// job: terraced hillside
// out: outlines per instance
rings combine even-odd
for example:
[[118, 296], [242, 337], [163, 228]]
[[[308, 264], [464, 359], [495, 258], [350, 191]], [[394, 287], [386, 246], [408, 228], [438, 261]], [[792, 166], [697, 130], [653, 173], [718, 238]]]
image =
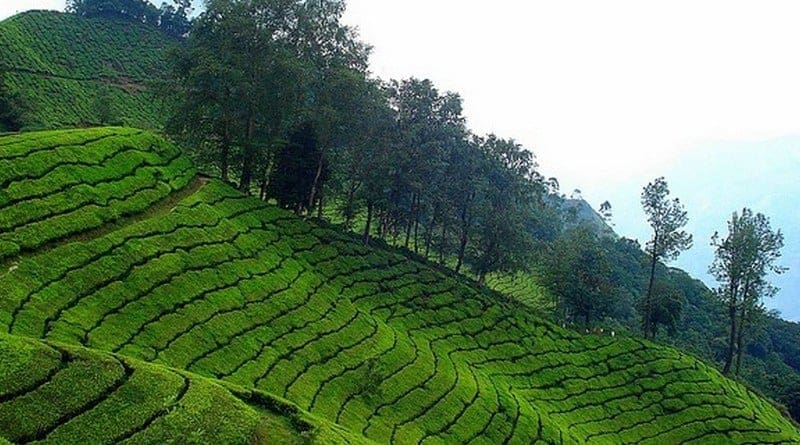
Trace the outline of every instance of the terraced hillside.
[[501, 293], [525, 304], [544, 313], [552, 313], [555, 309], [555, 302], [547, 289], [541, 285], [535, 276], [527, 272], [518, 272], [514, 273], [499, 273], [491, 274], [487, 277], [486, 284], [489, 287]]
[[148, 92], [150, 82], [162, 79], [166, 70], [166, 52], [176, 42], [153, 28], [120, 20], [86, 18], [55, 12], [33, 11], [23, 13], [0, 22], [0, 72], [5, 72], [5, 80], [10, 89], [20, 94], [30, 109], [25, 118], [24, 126], [35, 128], [60, 128], [102, 123], [99, 107], [104, 100], [112, 111], [113, 119], [125, 124], [145, 128], [159, 128], [162, 124], [158, 104]]
[[156, 444], [173, 443], [182, 439], [182, 443], [244, 443], [259, 444], [274, 443], [297, 444], [307, 443], [313, 430], [330, 443], [362, 443], [360, 439], [334, 426], [301, 412], [294, 406], [259, 392], [217, 382], [195, 375], [127, 358], [97, 352], [78, 347], [54, 344], [0, 334], [0, 364], [4, 372], [0, 376], [0, 423], [7, 438], [17, 443], [149, 443]]
[[[766, 402], [692, 357], [639, 340], [577, 335], [536, 318], [524, 305], [501, 301], [464, 280], [447, 276], [395, 253], [366, 248], [339, 231], [311, 223], [237, 192], [219, 181], [189, 181], [184, 169], [166, 169], [151, 178], [156, 183], [191, 184], [174, 188], [146, 210], [135, 210], [85, 232], [62, 231], [42, 248], [9, 255], [0, 278], [0, 324], [6, 331], [0, 374], [37, 372], [34, 377], [0, 379], [0, 420], [0, 435], [16, 442], [78, 434], [93, 417], [125, 390], [139, 395], [147, 413], [131, 413], [125, 432], [120, 425], [98, 434], [96, 442], [111, 442], [135, 429], [131, 443], [158, 436], [167, 423], [173, 431], [186, 431], [168, 406], [190, 409], [194, 402], [176, 403], [182, 378], [243, 388], [234, 399], [253, 401], [239, 393], [255, 390], [287, 399], [320, 420], [315, 441], [354, 441], [360, 436], [383, 443], [800, 443], [799, 431]], [[53, 141], [63, 138], [73, 157], [64, 157], [64, 164], [94, 157], [89, 141], [105, 133], [104, 146], [162, 147], [157, 159], [173, 159], [168, 143], [134, 130], [108, 129], [0, 137], [0, 159], [5, 163], [0, 178], [7, 188], [44, 189], [59, 181], [60, 166], [51, 165], [50, 173], [25, 174], [28, 157], [61, 150]], [[66, 399], [55, 414], [30, 415], [38, 393], [19, 390], [52, 379], [55, 367], [71, 368], [73, 355], [110, 366], [92, 395], [78, 401], [67, 400], [76, 385], [55, 385], [41, 396], [50, 400]], [[139, 370], [162, 374], [160, 383], [147, 391], [128, 386]], [[84, 162], [81, 179], [112, 165]], [[43, 356], [41, 369], [30, 369], [27, 349]], [[251, 413], [254, 408], [227, 397], [230, 407]], [[95, 188], [90, 185], [71, 195], [76, 203]], [[187, 428], [208, 442], [212, 430]], [[203, 412], [185, 422], [203, 422]], [[99, 214], [116, 215], [109, 205]]]

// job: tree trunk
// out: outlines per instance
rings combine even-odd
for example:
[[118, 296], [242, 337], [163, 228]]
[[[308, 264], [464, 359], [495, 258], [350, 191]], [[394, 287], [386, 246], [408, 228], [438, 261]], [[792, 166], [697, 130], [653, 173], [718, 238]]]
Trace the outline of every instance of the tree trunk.
[[728, 375], [730, 372], [733, 359], [737, 335], [736, 304], [736, 292], [732, 284], [730, 292], [729, 305], [728, 309], [730, 322], [730, 332], [728, 344], [728, 349], [726, 353], [726, 360], [723, 369], [723, 374]]
[[455, 270], [458, 274], [459, 273], [464, 261], [465, 254], [466, 248], [468, 241], [468, 232], [466, 227], [462, 227], [461, 235], [460, 238], [458, 255], [457, 264]]
[[386, 221], [385, 212], [380, 212], [379, 216], [378, 227], [378, 233], [381, 238], [386, 239]]
[[267, 190], [268, 180], [265, 174], [261, 182], [259, 197], [261, 201], [266, 201], [267, 197]]
[[466, 248], [468, 242], [469, 224], [467, 213], [467, 206], [463, 206], [461, 214], [461, 230], [457, 263], [455, 271], [458, 273], [459, 272], [463, 264]]
[[744, 347], [744, 339], [746, 327], [747, 315], [748, 317], [747, 308], [747, 300], [750, 289], [750, 282], [746, 280], [742, 295], [742, 301], [740, 305], [739, 318], [739, 323], [736, 341], [736, 350], [735, 373], [738, 376], [740, 372], [741, 365]]
[[357, 188], [355, 183], [349, 187], [346, 200], [345, 209], [345, 228], [349, 230], [351, 227], [353, 221], [354, 207], [354, 203], [355, 195]]
[[313, 214], [317, 191], [324, 163], [324, 157], [322, 153], [320, 153], [316, 171], [310, 192], [308, 204], [308, 211], [309, 215]]
[[[739, 377], [741, 365], [744, 346], [743, 344], [744, 340], [744, 336], [745, 324], [744, 319], [741, 319], [740, 322], [737, 337], [736, 352], [735, 371], [735, 375]], [[742, 317], [743, 315], [744, 310], [742, 310]]]
[[369, 246], [370, 237], [370, 233], [373, 216], [373, 205], [370, 200], [367, 205], [367, 217], [364, 231], [363, 236], [364, 244]]
[[420, 208], [421, 206], [419, 194], [416, 197], [416, 204], [414, 213], [415, 217], [414, 222], [414, 252], [418, 254], [419, 252], [418, 234], [419, 232]]
[[324, 196], [322, 192], [320, 191], [317, 202], [317, 218], [321, 221], [323, 217], [324, 201]]
[[408, 249], [410, 245], [411, 234], [412, 230], [413, 224], [412, 220], [408, 220], [406, 226], [405, 240], [404, 245], [406, 249]]
[[250, 188], [253, 174], [255, 151], [252, 142], [255, 130], [255, 120], [251, 115], [248, 119], [248, 123], [247, 134], [244, 146], [244, 152], [241, 177], [240, 178], [240, 191], [246, 194], [250, 195]]
[[433, 220], [431, 224], [426, 230], [425, 238], [425, 251], [424, 255], [427, 260], [429, 257], [432, 242], [433, 232], [435, 229], [435, 224]]
[[645, 299], [643, 319], [643, 325], [644, 337], [648, 338], [652, 330], [652, 292], [654, 287], [656, 266], [658, 257], [657, 253], [658, 239], [658, 233], [656, 232], [654, 236], [651, 259], [649, 282]]
[[444, 265], [445, 261], [444, 259], [447, 248], [446, 245], [447, 221], [445, 220], [442, 226], [442, 229], [439, 250], [439, 264]]
[[229, 162], [230, 142], [228, 133], [227, 124], [223, 131], [222, 147], [220, 155], [220, 160], [221, 178], [223, 182], [229, 182]]

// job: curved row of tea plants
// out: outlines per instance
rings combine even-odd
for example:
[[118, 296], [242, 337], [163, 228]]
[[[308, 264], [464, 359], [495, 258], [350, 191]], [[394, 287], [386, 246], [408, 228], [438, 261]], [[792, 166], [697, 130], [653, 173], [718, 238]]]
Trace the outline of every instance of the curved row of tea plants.
[[546, 288], [542, 286], [535, 276], [527, 272], [518, 272], [514, 273], [497, 273], [487, 276], [486, 283], [487, 286], [497, 291], [544, 313], [552, 313], [554, 309], [555, 305], [552, 295], [550, 295]]
[[0, 424], [0, 433], [7, 439], [19, 444], [35, 442], [44, 444], [87, 443], [130, 444], [196, 443], [303, 444], [315, 437], [319, 443], [361, 443], [360, 439], [302, 412], [289, 403], [256, 391], [220, 383], [192, 374], [119, 356], [114, 356], [81, 348], [0, 334]]
[[136, 130], [111, 128], [103, 129], [38, 133], [34, 138], [26, 135], [4, 137], [0, 146], [0, 259], [37, 248], [72, 235], [79, 234], [136, 213], [143, 212], [172, 193], [186, 187], [196, 174], [194, 167], [174, 146], [150, 134]]
[[411, 443], [739, 443], [796, 443], [800, 438], [797, 429], [766, 402], [697, 360], [676, 351], [632, 339], [577, 335], [541, 320], [525, 305], [503, 302], [464, 279], [446, 275], [395, 253], [365, 247], [343, 232], [309, 222], [253, 198], [246, 197], [224, 184], [213, 180], [163, 211], [38, 252], [26, 253], [0, 279], [0, 324], [9, 334], [83, 346], [156, 363], [283, 397], [313, 414], [378, 442]]

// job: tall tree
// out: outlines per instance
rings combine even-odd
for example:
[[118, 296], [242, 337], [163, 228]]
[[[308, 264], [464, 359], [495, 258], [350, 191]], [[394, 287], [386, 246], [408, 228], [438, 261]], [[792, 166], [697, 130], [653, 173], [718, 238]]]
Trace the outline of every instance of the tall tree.
[[712, 238], [712, 244], [715, 248], [715, 259], [709, 269], [721, 285], [717, 292], [727, 309], [729, 328], [728, 344], [723, 372], [729, 375], [735, 358], [738, 372], [741, 362], [747, 327], [751, 326], [758, 314], [763, 311], [762, 299], [773, 294], [776, 289], [768, 283], [767, 278], [770, 273], [781, 274], [786, 269], [776, 264], [784, 243], [781, 231], [772, 229], [768, 218], [761, 213], [753, 214], [752, 210], [744, 208], [740, 214], [734, 212], [728, 223], [728, 234], [723, 239], [717, 232]]
[[[480, 149], [481, 140], [477, 137], [472, 140], [464, 143], [451, 150], [447, 174], [448, 182], [445, 188], [448, 202], [452, 210], [458, 234], [456, 272], [460, 272], [464, 263], [468, 242], [472, 238], [478, 216], [478, 209], [482, 199], [484, 188], [482, 173], [486, 170], [488, 161], [487, 156]], [[442, 254], [447, 253], [447, 240], [448, 216], [445, 212], [441, 218], [442, 228], [439, 248]], [[450, 178], [458, 178], [455, 182]], [[443, 254], [439, 257], [443, 260]]]
[[482, 283], [488, 273], [499, 271], [508, 272], [519, 270], [525, 267], [533, 252], [534, 244], [532, 233], [528, 225], [534, 213], [533, 203], [538, 201], [537, 196], [544, 192], [540, 176], [535, 172], [536, 164], [532, 153], [513, 140], [503, 139], [491, 134], [481, 143], [481, 148], [487, 158], [483, 175], [481, 199], [479, 206], [478, 228], [475, 232], [474, 253], [470, 260], [473, 269], [478, 276], [478, 281]]
[[359, 208], [366, 208], [366, 218], [363, 235], [364, 243], [369, 243], [374, 224], [376, 208], [384, 207], [385, 191], [388, 186], [391, 152], [394, 147], [395, 121], [393, 110], [389, 106], [387, 89], [380, 81], [370, 80], [355, 91], [352, 99], [360, 111], [360, 118], [353, 121], [348, 128], [353, 136], [350, 142], [343, 149], [332, 153], [334, 157], [331, 163], [333, 189], [340, 197], [341, 206], [340, 211], [345, 220], [345, 225], [350, 228]]
[[645, 337], [652, 336], [655, 331], [654, 325], [655, 321], [654, 314], [655, 308], [653, 294], [656, 275], [656, 267], [659, 261], [670, 261], [675, 259], [681, 252], [690, 248], [692, 244], [692, 236], [682, 229], [688, 221], [687, 213], [678, 198], [670, 200], [668, 185], [664, 178], [660, 177], [647, 185], [643, 190], [641, 197], [642, 206], [646, 214], [653, 233], [651, 240], [647, 242], [645, 249], [650, 259], [650, 269], [648, 285], [644, 301], [641, 306], [642, 314], [642, 329]]
[[297, 6], [297, 29], [290, 37], [298, 52], [298, 57], [306, 61], [310, 71], [305, 112], [307, 121], [314, 125], [320, 150], [314, 166], [315, 173], [308, 197], [308, 210], [312, 211], [322, 192], [324, 184], [322, 177], [323, 165], [329, 164], [329, 158], [333, 157], [356, 137], [350, 129], [361, 115], [358, 99], [367, 82], [368, 59], [371, 48], [359, 40], [356, 30], [340, 22], [346, 8], [344, 0], [316, 0], [299, 2]]
[[608, 256], [594, 230], [584, 223], [569, 229], [552, 244], [548, 255], [544, 258], [545, 266], [543, 273], [544, 283], [556, 296], [558, 306], [566, 318], [581, 321], [588, 329], [593, 319], [599, 319], [608, 314], [613, 306], [615, 288], [611, 276], [611, 267]]

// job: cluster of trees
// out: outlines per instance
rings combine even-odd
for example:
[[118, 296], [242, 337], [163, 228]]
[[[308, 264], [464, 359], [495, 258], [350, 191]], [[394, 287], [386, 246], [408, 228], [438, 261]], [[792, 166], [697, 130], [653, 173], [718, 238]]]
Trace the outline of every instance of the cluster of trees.
[[[692, 246], [692, 236], [684, 230], [688, 220], [687, 213], [679, 199], [670, 197], [668, 184], [662, 176], [644, 187], [640, 200], [653, 233], [643, 249], [634, 241], [604, 235], [602, 231], [587, 225], [567, 226], [550, 246], [547, 256], [541, 259], [545, 283], [555, 296], [561, 318], [581, 321], [588, 326], [592, 321], [608, 316], [623, 321], [632, 317], [618, 306], [635, 306], [639, 313], [639, 331], [647, 338], [655, 338], [661, 326], [674, 335], [689, 294], [695, 291], [695, 286], [681, 286], [685, 279], [676, 276], [664, 265]], [[747, 347], [748, 337], [756, 334], [758, 324], [765, 321], [764, 299], [773, 295], [777, 291], [768, 281], [769, 275], [783, 273], [785, 269], [776, 264], [781, 255], [783, 236], [779, 230], [773, 230], [767, 217], [746, 208], [734, 214], [728, 223], [728, 236], [715, 234], [711, 241], [716, 250], [716, 257], [709, 270], [722, 286], [714, 292], [717, 307], [727, 314], [727, 340], [723, 357], [725, 373], [740, 372], [742, 357]], [[601, 216], [607, 221], [610, 216], [610, 204], [604, 203]]]
[[[640, 246], [628, 240], [618, 240], [603, 231], [565, 221], [557, 207], [549, 205], [558, 184], [539, 175], [533, 154], [511, 139], [475, 136], [466, 127], [459, 95], [438, 90], [429, 80], [413, 79], [385, 81], [371, 78], [367, 70], [370, 48], [340, 20], [346, 6], [342, 0], [303, 1], [285, 0], [209, 0], [205, 12], [198, 17], [185, 45], [174, 56], [170, 103], [176, 107], [167, 129], [176, 137], [197, 148], [199, 160], [217, 169], [223, 180], [235, 182], [242, 192], [257, 194], [299, 214], [322, 216], [323, 208], [337, 212], [346, 227], [361, 229], [365, 244], [375, 235], [462, 270], [466, 264], [481, 282], [489, 272], [523, 270], [535, 260], [541, 264], [542, 277], [555, 296], [563, 317], [588, 323], [620, 312], [619, 304], [637, 307], [644, 336], [655, 337], [661, 326], [672, 332], [677, 323], [684, 300], [679, 290], [662, 278], [668, 269], [663, 266], [692, 245], [692, 237], [683, 229], [689, 218], [679, 199], [670, 199], [667, 182], [661, 177], [644, 187], [641, 200], [653, 234], [644, 247], [648, 266], [635, 265]], [[739, 342], [755, 305], [752, 299], [770, 293], [767, 285], [751, 278], [741, 285], [748, 288], [726, 298], [736, 305], [735, 342]], [[622, 263], [647, 279], [644, 285], [619, 270]], [[610, 221], [611, 204], [603, 203], [602, 218]]]
[[[660, 177], [644, 188], [641, 201], [653, 234], [644, 247], [648, 266], [637, 265], [639, 243], [616, 239], [598, 228], [571, 223], [558, 205], [551, 206], [558, 182], [540, 176], [533, 155], [512, 139], [474, 136], [466, 127], [459, 95], [440, 91], [428, 80], [413, 79], [384, 81], [371, 78], [367, 70], [370, 48], [340, 21], [345, 9], [344, 0], [207, 0], [205, 12], [190, 23], [191, 0], [173, 0], [158, 9], [146, 0], [68, 0], [67, 11], [80, 15], [123, 18], [160, 27], [166, 33], [189, 38], [174, 55], [170, 102], [175, 108], [167, 128], [175, 137], [198, 149], [198, 159], [217, 168], [224, 181], [237, 181], [239, 188], [302, 214], [322, 214], [324, 200], [339, 213], [347, 228], [361, 227], [365, 244], [377, 235], [462, 270], [467, 264], [481, 282], [489, 272], [521, 270], [538, 261], [542, 278], [555, 296], [562, 317], [586, 323], [627, 312], [619, 306], [637, 307], [643, 336], [654, 338], [661, 326], [673, 331], [685, 299], [667, 277], [664, 265], [692, 246], [692, 237], [683, 230], [688, 217], [679, 199], [670, 199], [666, 181]], [[745, 209], [729, 221], [729, 237], [712, 239], [718, 255], [710, 270], [723, 285], [716, 294], [726, 307], [730, 325], [725, 370], [738, 369], [748, 329], [763, 311], [762, 299], [775, 293], [765, 276], [783, 271], [775, 263], [783, 244], [781, 232], [773, 232], [764, 216]], [[0, 79], [0, 128], [17, 130], [24, 107]], [[114, 114], [104, 94], [94, 103], [103, 122], [111, 122]], [[601, 218], [610, 224], [611, 206], [607, 201], [600, 208]], [[647, 276], [643, 287], [633, 276]]]
[[177, 37], [184, 37], [191, 30], [191, 22], [189, 18], [191, 11], [191, 0], [174, 0], [170, 3], [164, 2], [159, 9], [147, 0], [67, 0], [66, 11], [85, 17], [95, 17], [118, 18], [137, 22], [157, 27], [167, 34]]
[[[670, 268], [665, 264], [692, 245], [692, 237], [683, 229], [688, 221], [686, 212], [678, 199], [671, 199], [666, 181], [660, 177], [645, 187], [642, 194], [642, 205], [652, 229], [652, 236], [643, 248], [635, 241], [604, 234], [596, 226], [567, 224], [555, 241], [549, 244], [549, 253], [538, 261], [542, 268], [539, 272], [556, 299], [557, 317], [588, 327], [599, 319], [610, 328], [621, 328], [653, 338], [662, 326], [669, 335], [661, 339], [721, 365], [724, 373], [743, 377], [763, 391], [785, 404], [790, 414], [800, 420], [800, 342], [800, 325], [784, 321], [764, 308], [764, 299], [773, 295], [776, 290], [769, 282], [769, 276], [786, 271], [777, 264], [783, 244], [782, 232], [772, 228], [767, 217], [746, 208], [732, 215], [726, 235], [715, 234], [710, 241], [717, 253], [709, 270], [721, 285], [713, 291], [681, 270]], [[600, 214], [608, 223], [611, 205], [603, 204]]]
[[[642, 193], [642, 205], [654, 234], [643, 249], [637, 242], [623, 238], [617, 239], [613, 232], [581, 222], [575, 225], [566, 220], [558, 237], [548, 245], [548, 253], [539, 261], [544, 265], [542, 276], [546, 285], [554, 294], [561, 318], [568, 321], [581, 321], [588, 328], [592, 322], [609, 316], [618, 320], [630, 320], [632, 312], [629, 308], [636, 307], [640, 316], [640, 330], [645, 337], [654, 338], [662, 326], [669, 332], [674, 332], [683, 306], [682, 294], [665, 277], [669, 272], [662, 264], [675, 258], [691, 245], [692, 237], [681, 229], [688, 221], [686, 212], [678, 199], [670, 199], [668, 186], [664, 178], [659, 178], [646, 186]], [[609, 225], [611, 217], [611, 204], [606, 201], [601, 206], [599, 216]], [[577, 189], [572, 198], [579, 197]]]
[[225, 181], [236, 181], [240, 191], [257, 194], [299, 214], [322, 215], [323, 207], [337, 210], [347, 227], [362, 226], [365, 244], [375, 235], [394, 240], [425, 257], [437, 256], [442, 263], [452, 260], [458, 272], [467, 263], [481, 282], [489, 272], [515, 270], [527, 265], [536, 240], [554, 236], [543, 198], [549, 187], [537, 171], [533, 154], [513, 140], [490, 135], [483, 138], [472, 134], [466, 127], [459, 95], [440, 91], [428, 80], [413, 79], [386, 81], [372, 78], [367, 71], [369, 47], [358, 40], [356, 33], [339, 22], [345, 8], [343, 1], [209, 0], [205, 12], [198, 17], [186, 43], [174, 57], [172, 84], [168, 87], [175, 110], [167, 129], [176, 137], [199, 149], [198, 159], [214, 166]]

